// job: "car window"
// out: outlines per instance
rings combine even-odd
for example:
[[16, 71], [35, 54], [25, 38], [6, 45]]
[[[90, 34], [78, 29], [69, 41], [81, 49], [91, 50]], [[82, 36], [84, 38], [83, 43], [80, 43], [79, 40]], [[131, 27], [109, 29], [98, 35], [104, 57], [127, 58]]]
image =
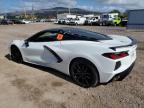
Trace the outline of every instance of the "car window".
[[102, 18], [109, 18], [109, 16], [107, 15], [103, 15]]
[[67, 32], [66, 32], [63, 40], [87, 40], [91, 41], [106, 40], [111, 40], [111, 38], [106, 35], [95, 32], [90, 31], [86, 30], [78, 29], [80, 30], [76, 29], [72, 29], [70, 30]]
[[47, 32], [43, 33], [38, 36], [34, 39], [31, 41], [36, 42], [45, 42], [56, 41], [57, 40], [56, 36], [57, 38], [57, 32]]

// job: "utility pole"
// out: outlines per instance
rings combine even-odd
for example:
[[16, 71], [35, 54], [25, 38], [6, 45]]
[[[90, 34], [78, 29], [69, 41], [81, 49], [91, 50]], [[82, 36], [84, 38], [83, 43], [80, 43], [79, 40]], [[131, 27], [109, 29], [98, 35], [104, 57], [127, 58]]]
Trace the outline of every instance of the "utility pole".
[[34, 5], [32, 3], [32, 19], [34, 22]]
[[27, 15], [25, 7], [24, 8], [24, 17], [27, 18]]
[[27, 14], [25, 6], [25, 2], [22, 0], [21, 1], [23, 5], [24, 14], [24, 18], [27, 18]]
[[56, 15], [56, 19], [58, 19], [58, 15], [59, 11], [57, 9]]
[[69, 6], [69, 14], [71, 14], [71, 10]]
[[4, 19], [7, 19], [7, 14], [8, 13], [4, 12]]

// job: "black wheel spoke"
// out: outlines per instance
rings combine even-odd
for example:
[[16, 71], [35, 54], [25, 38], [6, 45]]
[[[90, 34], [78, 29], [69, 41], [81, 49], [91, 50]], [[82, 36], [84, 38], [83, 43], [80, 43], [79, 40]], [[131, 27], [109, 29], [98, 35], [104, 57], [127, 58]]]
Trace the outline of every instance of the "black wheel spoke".
[[11, 50], [11, 59], [16, 62], [18, 63], [22, 63], [23, 59], [22, 61], [22, 56], [20, 52], [16, 47], [12, 47]]
[[89, 81], [86, 79], [85, 78], [86, 85], [89, 85]]
[[80, 83], [84, 86], [88, 86], [91, 85], [93, 79], [91, 78], [93, 77], [91, 73], [91, 71], [86, 64], [80, 63], [76, 63], [73, 65], [73, 69], [71, 70], [73, 70], [73, 74], [76, 81]]
[[96, 69], [92, 63], [84, 59], [78, 59], [74, 61], [73, 61], [70, 67], [70, 73], [74, 81], [79, 85], [83, 87], [89, 88], [87, 87], [95, 86], [97, 85], [99, 81], [97, 71]]

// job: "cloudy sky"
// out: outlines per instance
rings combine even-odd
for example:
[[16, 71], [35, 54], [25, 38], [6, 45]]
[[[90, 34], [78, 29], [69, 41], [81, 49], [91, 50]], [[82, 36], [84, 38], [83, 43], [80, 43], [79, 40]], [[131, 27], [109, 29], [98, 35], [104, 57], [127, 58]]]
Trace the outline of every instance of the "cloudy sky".
[[15, 11], [23, 10], [25, 8], [27, 9], [31, 9], [32, 5], [33, 5], [35, 9], [45, 9], [55, 7], [72, 7], [70, 8], [76, 7], [90, 10], [99, 11], [109, 11], [113, 9], [118, 9], [122, 11], [130, 9], [143, 9], [144, 7], [144, 0], [0, 0], [0, 12], [4, 12]]

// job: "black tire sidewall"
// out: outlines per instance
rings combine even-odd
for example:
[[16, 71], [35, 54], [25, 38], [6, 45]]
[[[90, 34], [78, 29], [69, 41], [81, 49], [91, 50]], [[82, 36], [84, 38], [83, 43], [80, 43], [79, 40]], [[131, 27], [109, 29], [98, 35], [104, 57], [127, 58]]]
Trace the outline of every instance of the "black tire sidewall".
[[13, 46], [12, 48], [11, 46], [11, 58], [14, 62], [19, 63], [23, 63], [22, 55], [20, 51], [17, 47]]
[[[75, 82], [77, 84], [82, 87], [86, 88], [93, 87], [97, 86], [99, 82], [99, 77], [98, 72], [94, 65], [89, 61], [85, 59], [76, 59], [78, 60], [74, 60], [71, 64], [70, 69], [70, 74], [72, 78]], [[91, 85], [87, 86], [85, 86], [77, 81], [76, 79], [75, 81], [74, 74], [72, 71], [72, 65], [75, 63], [82, 63], [87, 65], [85, 66], [89, 66], [87, 67], [91, 69], [91, 72], [93, 75], [92, 81], [93, 80]]]

